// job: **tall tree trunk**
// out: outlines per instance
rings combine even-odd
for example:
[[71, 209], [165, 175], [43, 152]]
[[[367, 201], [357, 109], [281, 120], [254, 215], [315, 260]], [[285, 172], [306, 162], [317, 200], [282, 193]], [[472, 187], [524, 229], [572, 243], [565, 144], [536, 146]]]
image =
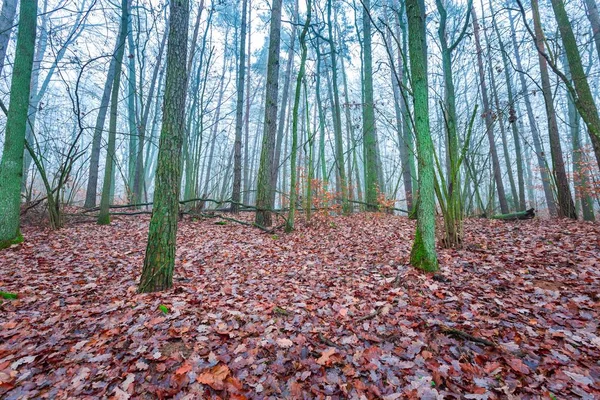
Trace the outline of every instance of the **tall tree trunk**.
[[598, 54], [598, 58], [600, 61], [600, 17], [597, 0], [584, 0], [586, 6], [587, 16], [590, 22], [592, 29], [595, 46]]
[[376, 136], [374, 100], [373, 77], [372, 53], [370, 12], [371, 6], [371, 0], [362, 0], [363, 8], [362, 18], [363, 28], [363, 80], [364, 102], [362, 109], [363, 111], [363, 137], [365, 188], [365, 201], [368, 205], [367, 210], [375, 211], [378, 200], [378, 192], [381, 188], [381, 182], [379, 181], [377, 140]]
[[350, 205], [348, 201], [348, 188], [344, 157], [342, 129], [341, 110], [339, 91], [337, 63], [337, 51], [333, 32], [332, 5], [332, 0], [327, 0], [327, 16], [328, 38], [330, 50], [332, 82], [333, 100], [333, 121], [334, 133], [335, 153], [336, 155], [335, 160], [337, 173], [336, 180], [339, 184], [341, 190], [342, 208], [344, 213], [350, 213]]
[[526, 208], [525, 191], [521, 142], [520, 142], [518, 126], [516, 122], [518, 117], [515, 108], [515, 103], [513, 91], [513, 83], [510, 74], [510, 66], [507, 53], [496, 21], [494, 9], [492, 7], [491, 11], [493, 24], [499, 45], [503, 62], [505, 82], [506, 80], [509, 108], [509, 118], [508, 120], [511, 127], [515, 149], [516, 164], [517, 170], [518, 194], [518, 204], [517, 211], [524, 211]]
[[[225, 76], [227, 69], [227, 57], [225, 54], [223, 62], [223, 67], [221, 74], [219, 85], [219, 91], [216, 109], [215, 110], [215, 118], [213, 125], [209, 154], [204, 181], [204, 187], [202, 195], [204, 197], [210, 197], [209, 187], [211, 178], [211, 174], [213, 166], [214, 153], [218, 131], [220, 124], [222, 103], [225, 90]], [[225, 41], [226, 43], [228, 34], [226, 32], [225, 37]]]
[[417, 207], [417, 226], [415, 234], [415, 238], [411, 252], [411, 264], [416, 267], [428, 271], [434, 271], [438, 269], [438, 263], [435, 245], [435, 213], [433, 144], [430, 132], [428, 88], [425, 6], [423, 0], [406, 0], [406, 6], [409, 30], [409, 45], [411, 74], [412, 78], [417, 149], [419, 169]]
[[575, 104], [588, 129], [598, 164], [600, 167], [600, 116], [585, 72], [582, 65], [581, 56], [579, 52], [577, 42], [562, 0], [551, 0], [553, 9], [560, 33], [567, 58], [572, 78], [574, 85], [574, 89], [564, 74], [561, 77], [566, 84], [571, 88], [571, 93], [575, 99]]
[[289, 212], [286, 224], [286, 231], [289, 232], [294, 229], [295, 211], [297, 206], [297, 197], [296, 178], [297, 174], [296, 167], [296, 163], [298, 144], [298, 130], [299, 108], [301, 96], [302, 83], [305, 73], [305, 67], [307, 55], [307, 51], [306, 38], [310, 24], [311, 18], [311, 9], [312, 7], [311, 0], [307, 0], [307, 13], [305, 22], [299, 39], [301, 48], [301, 58], [299, 70], [296, 81], [295, 93], [292, 117], [292, 139], [291, 160], [290, 165], [291, 169], [290, 186], [290, 197]]
[[257, 199], [256, 204], [257, 210], [255, 222], [261, 226], [271, 226], [272, 222], [272, 216], [271, 211], [273, 206], [271, 202], [271, 191], [274, 190], [271, 184], [274, 152], [277, 127], [279, 64], [281, 29], [282, 0], [273, 0], [272, 4], [268, 59], [264, 124], [264, 131], [258, 176], [257, 187]]
[[246, 71], [247, 75], [246, 84], [246, 110], [244, 120], [244, 129], [245, 133], [244, 142], [244, 154], [243, 177], [243, 204], [249, 204], [250, 194], [250, 187], [251, 177], [249, 167], [250, 154], [249, 153], [250, 130], [249, 125], [249, 119], [251, 99], [250, 93], [251, 73], [251, 40], [252, 26], [251, 13], [252, 9], [251, 4], [251, 0], [248, 0], [248, 16], [247, 21], [248, 25], [247, 34], [248, 32], [247, 55], [247, 64]]
[[446, 211], [444, 216], [445, 226], [445, 244], [450, 247], [460, 246], [462, 242], [463, 218], [463, 209], [460, 190], [461, 184], [460, 174], [459, 143], [457, 129], [456, 98], [452, 66], [452, 53], [464, 38], [469, 21], [470, 14], [469, 10], [472, 6], [472, 0], [468, 2], [464, 25], [462, 30], [457, 40], [449, 45], [446, 30], [447, 12], [441, 0], [435, 0], [440, 16], [440, 24], [438, 30], [438, 35], [441, 45], [444, 82], [444, 116], [446, 136], [448, 147], [448, 161]]
[[100, 226], [110, 224], [110, 211], [109, 207], [111, 198], [111, 187], [114, 183], [114, 169], [116, 158], [116, 133], [117, 125], [119, 93], [122, 65], [124, 54], [127, 35], [127, 24], [129, 11], [128, 8], [131, 0], [122, 0], [121, 21], [120, 30], [118, 38], [119, 47], [115, 56], [116, 59], [115, 72], [111, 94], [111, 101], [109, 127], [107, 149], [107, 153], [100, 207], [100, 211], [97, 222]]
[[181, 182], [181, 153], [185, 132], [185, 110], [188, 72], [186, 65], [188, 38], [189, 10], [189, 0], [171, 0], [169, 32], [167, 55], [166, 87], [163, 106], [164, 114], [160, 140], [155, 192], [144, 264], [138, 289], [141, 293], [160, 291], [171, 287], [175, 260], [177, 226], [179, 206], [179, 190]]
[[[168, 33], [168, 29], [163, 36], [160, 44], [148, 94], [147, 101], [143, 109], [138, 131], [139, 133], [139, 144], [137, 148], [135, 174], [133, 184], [134, 203], [138, 203], [142, 201], [142, 193], [144, 185], [144, 180], [145, 176], [144, 172], [145, 168], [144, 163], [144, 148], [146, 140], [146, 132], [149, 115], [153, 100], [155, 90], [156, 92], [157, 81], [160, 86], [159, 72], [161, 69], [163, 55]], [[148, 157], [146, 157], [146, 162], [149, 162]], [[167, 22], [167, 30], [168, 28], [168, 20]]]
[[23, 169], [23, 158], [31, 78], [34, 54], [36, 34], [37, 6], [37, 0], [20, 0], [19, 27], [13, 72], [11, 83], [9, 106], [6, 124], [4, 147], [0, 164], [0, 215], [2, 215], [2, 224], [0, 224], [0, 249], [8, 247], [12, 244], [23, 240], [20, 231], [20, 192]]
[[[271, 181], [271, 185], [272, 189], [271, 194], [271, 205], [275, 204], [276, 191], [281, 161], [281, 150], [283, 142], [283, 139], [287, 132], [286, 127], [286, 121], [289, 98], [291, 76], [293, 72], [293, 68], [294, 50], [296, 38], [296, 30], [293, 25], [289, 49], [288, 56], [281, 101], [281, 108], [279, 111], [279, 121], [277, 131], [276, 143], [274, 152]], [[298, 1], [296, 0], [295, 14], [298, 15]]]
[[[538, 167], [540, 172], [546, 203], [551, 216], [557, 216], [557, 211], [547, 165], [542, 148], [541, 143], [540, 135], [530, 99], [529, 92], [525, 78], [524, 72], [519, 72], [519, 77], [523, 99], [525, 103], [529, 126], [532, 134]], [[510, 9], [508, 12], [511, 31], [511, 38], [514, 51], [515, 63], [518, 71], [523, 71], [520, 54], [515, 32], [514, 21]]]
[[[582, 216], [585, 221], [595, 221], [593, 202], [590, 193], [590, 189], [587, 170], [584, 159], [580, 133], [580, 116], [575, 106], [573, 98], [569, 92], [567, 92], [568, 99], [567, 108], [568, 119], [570, 128], [572, 148], [572, 156], [575, 196], [581, 203]], [[570, 78], [571, 76], [567, 61], [565, 59], [564, 63], [566, 76]]]
[[534, 25], [542, 85], [542, 91], [545, 103], [548, 125], [551, 153], [553, 164], [553, 170], [556, 182], [558, 195], [558, 216], [577, 219], [574, 203], [571, 194], [568, 180], [563, 159], [555, 108], [554, 107], [552, 91], [548, 68], [546, 60], [542, 55], [544, 51], [544, 35], [542, 29], [537, 0], [531, 0], [532, 6]]
[[0, 13], [0, 76], [3, 69], [7, 51], [13, 26], [16, 13], [17, 6], [18, 0], [3, 0], [2, 7]]
[[499, 201], [502, 214], [507, 214], [509, 211], [502, 179], [502, 175], [494, 137], [493, 126], [492, 111], [489, 104], [489, 100], [485, 78], [485, 72], [483, 62], [482, 51], [479, 32], [480, 28], [474, 7], [471, 10], [472, 14], [476, 47], [479, 73], [480, 77], [480, 85], [484, 109], [484, 113], [486, 125], [486, 131], [490, 147], [490, 152], [492, 160], [492, 165], [494, 178], [496, 185]]
[[[240, 40], [238, 64], [237, 86], [236, 117], [234, 152], [234, 174], [233, 181], [232, 202], [231, 207], [234, 214], [239, 214], [241, 198], [242, 170], [242, 142], [243, 120], [244, 92], [245, 76], [246, 68], [245, 63], [246, 51], [245, 46], [247, 25], [246, 21], [248, 0], [242, 0], [242, 18], [240, 30]], [[245, 95], [249, 96], [249, 92]]]
[[84, 208], [92, 208], [96, 206], [97, 189], [99, 170], [99, 165], [102, 137], [111, 94], [111, 90], [114, 82], [117, 60], [116, 56], [121, 46], [120, 40], [118, 39], [112, 54], [101, 100], [96, 120], [92, 142], [91, 154], [89, 172], [87, 183], [86, 197], [84, 205]]
[[131, 203], [135, 204], [137, 200], [133, 190], [133, 184], [135, 179], [138, 141], [138, 133], [137, 124], [138, 120], [136, 104], [136, 81], [135, 54], [135, 44], [133, 36], [133, 27], [131, 13], [128, 20], [128, 32], [127, 36], [128, 42], [128, 72], [127, 76], [128, 90], [127, 104], [128, 116], [129, 140], [127, 159], [127, 180], [126, 184], [128, 197]]

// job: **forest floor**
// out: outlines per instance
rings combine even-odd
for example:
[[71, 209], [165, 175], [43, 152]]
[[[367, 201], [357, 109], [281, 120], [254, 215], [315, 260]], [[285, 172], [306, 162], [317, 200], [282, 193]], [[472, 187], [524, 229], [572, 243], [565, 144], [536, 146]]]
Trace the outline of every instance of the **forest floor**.
[[600, 398], [600, 225], [579, 222], [534, 220], [507, 222], [476, 219], [467, 221], [464, 250], [439, 250], [442, 276], [422, 274], [407, 265], [415, 223], [403, 217], [372, 214], [337, 218], [316, 228], [301, 225], [293, 234], [266, 234], [256, 229], [232, 223], [217, 225], [214, 219], [181, 221], [173, 289], [159, 294], [136, 294], [136, 286], [144, 257], [148, 217], [118, 217], [111, 226], [99, 227], [92, 223], [77, 223], [55, 232], [29, 227], [24, 228], [25, 243], [0, 252], [0, 291], [19, 293], [17, 300], [4, 300], [0, 307], [0, 398], [33, 398], [252, 398], [381, 398], [390, 400], [404, 398]]

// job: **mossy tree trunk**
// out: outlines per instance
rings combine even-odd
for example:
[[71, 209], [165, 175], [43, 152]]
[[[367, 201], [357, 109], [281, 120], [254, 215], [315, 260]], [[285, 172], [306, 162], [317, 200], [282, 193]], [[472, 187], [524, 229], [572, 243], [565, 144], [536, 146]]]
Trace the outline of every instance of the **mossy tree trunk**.
[[163, 122], [160, 138], [153, 208], [143, 269], [138, 290], [143, 293], [159, 291], [170, 288], [172, 284], [176, 247], [176, 240], [179, 204], [179, 195], [181, 180], [181, 154], [185, 131], [185, 111], [188, 73], [186, 64], [187, 54], [189, 14], [189, 0], [171, 0], [170, 11], [169, 38], [168, 37], [166, 83], [163, 107]]
[[423, 0], [406, 0], [406, 7], [409, 30], [409, 43], [410, 65], [412, 80], [418, 164], [417, 225], [414, 243], [411, 252], [411, 265], [426, 271], [436, 271], [438, 267], [437, 255], [435, 245], [435, 215], [433, 143], [430, 132], [428, 93], [427, 60], [425, 10]]
[[6, 124], [4, 147], [0, 164], [0, 225], [0, 249], [22, 240], [20, 229], [21, 182], [23, 173], [23, 159], [30, 89], [36, 33], [37, 11], [37, 0], [20, 0], [19, 27], [11, 86], [8, 114]]

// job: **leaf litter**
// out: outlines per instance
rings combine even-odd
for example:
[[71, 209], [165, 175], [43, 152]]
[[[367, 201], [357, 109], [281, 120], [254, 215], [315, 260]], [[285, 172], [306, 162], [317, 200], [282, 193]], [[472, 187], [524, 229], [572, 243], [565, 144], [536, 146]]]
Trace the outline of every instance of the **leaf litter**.
[[0, 304], [0, 397], [7, 399], [97, 397], [119, 398], [221, 398], [244, 399], [281, 398], [457, 398], [482, 399], [550, 397], [593, 398], [600, 397], [600, 334], [599, 330], [600, 274], [600, 226], [563, 220], [506, 222], [470, 219], [465, 226], [465, 249], [439, 249], [441, 275], [424, 275], [407, 265], [415, 225], [406, 218], [376, 214], [337, 217], [329, 226], [311, 227], [302, 225], [292, 234], [274, 237], [245, 226], [216, 225], [207, 220], [181, 221], [173, 289], [159, 294], [137, 294], [136, 287], [143, 261], [148, 218], [118, 219], [109, 227], [81, 223], [55, 232], [25, 227], [26, 242], [0, 253], [0, 290], [19, 295]]

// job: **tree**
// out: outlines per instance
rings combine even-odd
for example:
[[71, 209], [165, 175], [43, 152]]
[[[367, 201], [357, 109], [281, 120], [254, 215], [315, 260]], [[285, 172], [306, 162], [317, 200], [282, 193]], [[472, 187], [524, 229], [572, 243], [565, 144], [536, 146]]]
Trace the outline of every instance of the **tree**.
[[116, 137], [119, 95], [121, 72], [127, 34], [128, 19], [130, 0], [122, 0], [120, 30], [118, 38], [119, 43], [115, 57], [115, 73], [111, 91], [111, 100], [107, 152], [99, 216], [97, 222], [100, 225], [106, 225], [110, 224], [110, 213], [111, 189], [114, 184], [114, 169], [116, 161]]
[[23, 158], [30, 89], [36, 34], [37, 12], [37, 0], [20, 0], [19, 27], [12, 79], [4, 145], [0, 167], [0, 215], [2, 215], [2, 224], [0, 224], [0, 249], [10, 246], [23, 240], [20, 230], [20, 223], [21, 183], [23, 172]]
[[438, 30], [438, 35], [441, 45], [444, 82], [444, 117], [448, 147], [449, 169], [447, 175], [447, 191], [445, 225], [445, 244], [450, 247], [459, 246], [462, 241], [462, 226], [463, 214], [460, 189], [460, 178], [459, 143], [457, 131], [456, 99], [454, 81], [452, 70], [452, 54], [465, 36], [469, 21], [472, 0], [468, 1], [464, 25], [457, 39], [449, 44], [446, 31], [447, 19], [447, 12], [442, 0], [435, 0], [440, 16], [440, 22]]
[[553, 164], [553, 170], [555, 177], [558, 195], [558, 213], [559, 217], [565, 217], [577, 219], [574, 203], [571, 194], [563, 158], [553, 97], [548, 68], [546, 60], [542, 55], [545, 51], [544, 44], [545, 39], [542, 29], [539, 11], [538, 0], [531, 0], [535, 34], [535, 44], [538, 50], [538, 55], [541, 79], [542, 83], [542, 92], [544, 99], [547, 118], [551, 153]]
[[271, 202], [272, 196], [271, 192], [273, 189], [271, 182], [275, 144], [277, 129], [278, 91], [279, 69], [280, 65], [279, 54], [280, 50], [281, 28], [282, 0], [273, 0], [272, 4], [269, 43], [265, 103], [264, 130], [258, 175], [256, 207], [257, 209], [255, 223], [261, 226], [271, 226], [272, 222], [272, 210], [273, 206]]
[[490, 108], [482, 56], [483, 52], [480, 41], [480, 28], [474, 7], [471, 9], [473, 21], [475, 41], [477, 53], [478, 66], [482, 99], [484, 107], [484, 112], [486, 131], [489, 143], [492, 162], [493, 173], [502, 214], [507, 214], [509, 211], [504, 188], [498, 155], [496, 147], [493, 126], [492, 110]]
[[189, 0], [171, 0], [169, 34], [167, 48], [167, 58], [166, 85], [163, 106], [164, 115], [160, 138], [153, 208], [143, 268], [138, 290], [143, 293], [159, 291], [170, 288], [172, 284], [175, 257], [180, 185], [181, 181], [181, 154], [185, 131], [185, 106], [186, 102], [188, 71], [186, 63], [187, 55], [189, 12]]
[[435, 213], [433, 144], [430, 132], [427, 66], [425, 7], [423, 0], [406, 0], [406, 8], [409, 31], [409, 47], [413, 94], [415, 124], [418, 164], [417, 226], [413, 246], [411, 252], [411, 264], [416, 267], [428, 271], [436, 271], [438, 267], [437, 255], [435, 245]]
[[240, 208], [241, 196], [242, 172], [242, 141], [243, 119], [245, 71], [245, 60], [246, 52], [245, 45], [247, 25], [246, 21], [248, 0], [243, 0], [242, 11], [242, 18], [240, 30], [240, 43], [238, 63], [236, 115], [235, 137], [234, 148], [234, 171], [232, 201], [232, 213], [238, 213]]
[[551, 185], [551, 181], [548, 172], [548, 168], [541, 145], [540, 135], [534, 113], [530, 98], [530, 92], [528, 88], [523, 70], [519, 48], [517, 42], [514, 20], [510, 8], [508, 14], [511, 32], [511, 40], [513, 48], [515, 63], [519, 78], [523, 99], [525, 103], [527, 116], [534, 146], [536, 158], [541, 177], [543, 190], [550, 216], [557, 216], [556, 205]]
[[375, 210], [378, 202], [378, 190], [381, 189], [381, 183], [379, 179], [378, 162], [378, 154], [375, 118], [374, 91], [373, 86], [373, 62], [371, 36], [371, 24], [370, 13], [371, 5], [370, 0], [362, 0], [363, 8], [362, 20], [363, 26], [363, 91], [364, 95], [363, 114], [363, 137], [364, 163], [365, 201], [369, 210]]
[[296, 208], [297, 198], [296, 177], [297, 173], [296, 166], [298, 143], [298, 130], [299, 108], [301, 96], [302, 83], [305, 75], [307, 52], [306, 38], [310, 24], [311, 18], [311, 9], [312, 7], [311, 0], [307, 0], [307, 13], [305, 22], [300, 36], [301, 58], [299, 70], [296, 81], [295, 93], [292, 117], [292, 138], [291, 163], [290, 198], [290, 202], [288, 218], [286, 222], [286, 231], [290, 233], [294, 228], [295, 212]]
[[585, 5], [587, 10], [587, 16], [590, 22], [592, 29], [595, 44], [599, 60], [600, 58], [600, 17], [597, 0], [584, 0]]
[[4, 65], [9, 42], [12, 31], [14, 20], [16, 13], [17, 4], [17, 0], [4, 0], [0, 12], [0, 73], [2, 72]]

